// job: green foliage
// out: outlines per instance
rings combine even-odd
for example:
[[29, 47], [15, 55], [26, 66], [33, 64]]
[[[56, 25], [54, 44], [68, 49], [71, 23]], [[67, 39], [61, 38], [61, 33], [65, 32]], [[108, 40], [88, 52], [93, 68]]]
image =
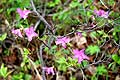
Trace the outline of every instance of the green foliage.
[[100, 48], [96, 45], [89, 45], [86, 50], [85, 50], [87, 54], [93, 55], [94, 54], [100, 52]]
[[[30, 6], [30, 0], [4, 0], [5, 7], [4, 11], [6, 11], [5, 14], [5, 15], [8, 19], [8, 21], [11, 17], [11, 13], [16, 11], [17, 8], [22, 8], [23, 9], [29, 6]], [[7, 8], [8, 7], [10, 8]]]
[[[120, 16], [115, 0], [106, 0], [106, 4], [104, 0], [98, 0], [98, 2], [94, 2], [94, 0], [33, 0], [36, 9], [50, 25], [52, 25], [51, 29], [56, 33], [52, 34], [47, 30], [46, 24], [44, 20], [40, 22], [38, 28], [37, 26], [36, 32], [40, 31], [39, 32], [39, 34], [44, 33], [41, 37], [43, 38], [39, 37], [39, 40], [45, 42], [46, 45], [50, 46], [50, 48], [46, 47], [44, 47], [45, 59], [47, 55], [48, 60], [49, 59], [48, 57], [49, 53], [53, 58], [54, 56], [52, 65], [53, 67], [55, 63], [55, 71], [59, 73], [59, 70], [66, 72], [69, 68], [73, 68], [77, 69], [81, 68], [86, 69], [87, 65], [89, 65], [89, 63], [87, 60], [83, 60], [80, 65], [78, 62], [78, 59], [73, 59], [73, 54], [71, 54], [73, 49], [84, 48], [85, 48], [84, 45], [80, 45], [76, 42], [80, 40], [78, 39], [77, 41], [76, 32], [77, 31], [79, 31], [84, 34], [81, 36], [85, 36], [87, 41], [89, 42], [89, 35], [93, 42], [89, 44], [95, 44], [93, 45], [88, 45], [88, 46], [85, 51], [87, 54], [92, 55], [93, 58], [90, 59], [90, 63], [99, 59], [99, 55], [95, 60], [93, 60], [95, 55], [97, 56], [96, 52], [97, 53], [102, 53], [103, 51], [100, 52], [100, 48], [99, 46], [103, 44], [106, 39], [106, 41], [104, 47], [101, 49], [106, 51], [106, 54], [101, 57], [105, 56], [105, 61], [108, 56], [107, 52], [110, 52], [105, 49], [109, 47], [105, 45], [112, 45], [111, 41], [114, 40], [118, 43], [119, 43], [120, 36], [120, 25], [119, 27], [120, 21], [119, 16]], [[19, 14], [17, 13], [16, 9], [18, 8], [31, 10], [30, 0], [1, 0], [0, 3], [0, 7], [3, 7], [0, 9], [0, 13], [2, 13], [6, 21], [7, 19], [10, 24], [9, 26], [12, 30], [13, 27], [18, 28], [25, 28], [30, 26], [31, 25], [37, 25], [35, 24], [39, 17], [34, 12], [30, 14], [30, 18], [28, 18], [25, 20], [21, 19]], [[35, 50], [39, 50], [38, 46], [36, 46], [36, 44], [41, 45], [38, 41], [34, 42], [34, 40], [28, 43], [30, 44], [29, 46], [25, 45], [27, 44], [26, 41], [22, 43], [19, 42], [24, 41], [24, 38], [20, 39], [18, 39], [14, 38], [15, 40], [13, 41], [15, 41], [13, 45], [27, 46], [26, 48], [23, 48], [23, 53], [21, 50], [22, 58], [22, 62], [20, 65], [20, 70], [17, 71], [10, 76], [12, 76], [12, 80], [30, 80], [32, 76], [28, 74], [28, 68], [30, 69], [31, 67], [29, 61], [30, 60], [28, 56], [29, 56], [30, 52], [29, 53], [28, 47], [32, 49], [32, 51], [34, 46], [35, 46]], [[68, 32], [67, 36], [71, 38], [71, 40], [68, 44], [66, 49], [59, 47], [56, 46], [53, 39], [59, 35], [63, 35], [67, 34]], [[93, 64], [92, 66], [94, 66], [96, 72], [92, 72], [95, 73], [92, 77], [90, 75], [90, 80], [98, 80], [99, 75], [100, 76], [106, 76], [108, 72], [105, 66], [105, 65], [98, 66]], [[111, 53], [109, 57], [110, 58], [114, 59], [113, 60], [108, 66], [109, 70], [117, 71], [118, 69], [117, 65], [120, 65], [120, 56], [117, 54], [113, 54], [111, 58]], [[94, 10], [96, 9], [102, 9], [106, 8], [106, 5], [109, 9], [109, 6], [117, 9], [114, 10], [115, 9], [110, 9], [109, 17], [107, 18], [106, 18], [95, 16]], [[0, 70], [0, 76], [4, 78], [8, 77], [9, 71], [8, 73], [8, 68], [3, 65], [5, 64], [2, 64]], [[11, 47], [7, 50], [2, 50], [0, 45], [0, 53], [3, 52], [2, 56], [10, 55], [8, 54], [12, 51]], [[8, 36], [13, 38], [12, 34], [8, 35], [7, 33], [3, 33], [5, 34], [0, 35], [0, 42], [4, 41], [7, 37]], [[41, 61], [35, 59], [35, 65], [42, 67], [41, 66]], [[88, 30], [86, 27], [89, 28], [91, 24], [96, 24], [96, 28]], [[70, 80], [75, 80], [75, 75], [73, 78], [72, 71], [71, 69], [70, 74]], [[35, 22], [31, 20], [31, 15], [35, 20]], [[25, 34], [24, 30], [21, 30], [23, 35], [24, 34]], [[110, 39], [110, 41], [107, 41], [106, 37]], [[87, 78], [87, 72], [84, 76]], [[31, 56], [32, 54], [30, 55], [33, 59], [35, 57]], [[103, 8], [98, 8], [101, 7], [102, 4]], [[75, 31], [75, 32], [71, 34], [71, 32]], [[76, 40], [74, 40], [74, 37], [76, 37]], [[47, 66], [47, 63], [44, 64]], [[93, 20], [93, 16], [95, 17]], [[8, 60], [9, 62], [9, 58], [8, 56]], [[50, 19], [53, 18], [53, 20]], [[17, 57], [19, 56], [18, 54]]]
[[98, 66], [97, 68], [97, 72], [95, 72], [99, 75], [102, 75], [107, 74], [107, 70], [103, 64], [102, 66]]
[[23, 74], [25, 73], [21, 72], [17, 74], [15, 74], [12, 76], [12, 80], [31, 80], [31, 78], [32, 76], [28, 74]]
[[97, 39], [99, 37], [103, 39], [104, 38], [108, 37], [108, 35], [102, 30], [96, 30], [98, 31], [94, 31], [90, 33], [90, 37]]
[[62, 49], [62, 52], [65, 54], [70, 54], [70, 51], [66, 49]]
[[7, 2], [10, 4], [12, 4], [13, 8], [17, 8], [18, 7], [22, 8], [30, 6], [30, 0], [8, 0]]
[[29, 50], [25, 48], [23, 49], [24, 53], [22, 54], [23, 58], [23, 62], [21, 63], [21, 67], [24, 67], [26, 63], [28, 63], [29, 62], [28, 55], [29, 54], [31, 53], [28, 51]]
[[7, 33], [3, 33], [5, 34], [0, 35], [0, 41], [4, 41], [6, 39], [7, 35]]
[[73, 76], [69, 78], [71, 79], [69, 80], [75, 80], [77, 79]]
[[118, 70], [117, 67], [117, 63], [115, 62], [113, 62], [108, 65], [108, 69], [110, 69], [115, 72]]
[[89, 64], [88, 61], [84, 60], [82, 62], [83, 67], [85, 67]]
[[64, 71], [66, 71], [69, 67], [78, 66], [80, 65], [78, 63], [77, 60], [73, 59], [70, 57], [69, 56], [67, 60], [63, 57], [62, 57], [60, 58], [56, 61], [58, 64], [58, 69]]
[[109, 0], [108, 3], [108, 4], [112, 6], [114, 3], [115, 5], [115, 1], [113, 0]]
[[91, 80], [98, 80], [96, 76], [97, 75], [93, 75], [91, 78]]
[[98, 32], [94, 31], [90, 33], [90, 35], [92, 38], [96, 38], [97, 37], [97, 33]]
[[120, 65], [120, 56], [116, 55], [118, 54], [113, 54], [112, 57], [113, 60]]
[[3, 9], [0, 9], [0, 13], [4, 12], [3, 11]]
[[44, 51], [45, 51], [49, 54], [56, 54], [57, 50], [56, 51], [57, 46], [55, 45], [53, 46], [49, 49], [48, 47], [45, 47]]
[[58, 0], [52, 0], [54, 1], [50, 1], [47, 5], [50, 7], [54, 7], [60, 3], [62, 1]]
[[66, 71], [67, 69], [68, 64], [65, 58], [63, 57], [62, 57], [57, 60], [56, 61], [58, 64], [58, 68], [59, 70]]
[[2, 64], [0, 70], [0, 76], [6, 78], [8, 76], [9, 72], [8, 73], [8, 68], [3, 65], [5, 64]]
[[116, 26], [115, 28], [114, 26], [113, 37], [117, 42], [119, 39], [120, 27], [120, 26]]
[[7, 49], [5, 50], [4, 50], [3, 54], [9, 56], [10, 55], [10, 51]]
[[80, 4], [78, 1], [72, 1], [69, 6], [72, 8], [74, 8], [81, 5]]
[[74, 58], [68, 57], [68, 67], [77, 66], [78, 66], [78, 61], [73, 59]]
[[12, 80], [24, 80], [22, 78], [24, 74], [24, 73], [21, 72], [17, 74], [12, 76]]

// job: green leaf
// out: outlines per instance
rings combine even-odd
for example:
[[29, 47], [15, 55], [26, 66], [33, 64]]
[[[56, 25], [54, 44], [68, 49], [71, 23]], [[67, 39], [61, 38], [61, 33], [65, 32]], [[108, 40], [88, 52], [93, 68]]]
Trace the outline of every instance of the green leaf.
[[6, 39], [7, 35], [7, 33], [3, 33], [5, 34], [0, 35], [0, 41], [2, 41]]
[[91, 80], [98, 80], [96, 76], [94, 74], [91, 78]]
[[97, 69], [97, 74], [102, 75], [107, 73], [107, 70], [103, 64], [102, 66], [98, 66]]
[[4, 77], [5, 79], [7, 76], [7, 67], [4, 67], [4, 64], [2, 64], [0, 70], [0, 76]]
[[113, 54], [112, 57], [113, 60], [120, 65], [120, 58], [117, 54]]
[[117, 54], [113, 54], [112, 57], [112, 59], [116, 62], [117, 62], [119, 58]]
[[23, 80], [23, 75], [25, 74], [21, 72], [12, 76], [12, 80]]
[[25, 76], [25, 80], [31, 80], [32, 76], [28, 74], [25, 74], [24, 78]]
[[0, 9], [0, 13], [3, 12], [3, 9]]
[[96, 31], [94, 31], [90, 33], [90, 36], [94, 38], [96, 38], [97, 34]]
[[103, 32], [105, 31], [101, 30], [96, 31], [100, 34], [98, 35], [103, 35], [105, 33]]
[[1, 4], [6, 3], [7, 0], [1, 0], [0, 3]]
[[55, 1], [51, 1], [48, 3], [46, 4], [50, 7], [53, 7], [60, 3], [60, 0], [53, 0]]
[[88, 61], [84, 60], [81, 62], [83, 63], [83, 67], [86, 67], [88, 65]]
[[30, 5], [30, 0], [22, 0], [20, 4], [20, 7], [26, 7]]
[[62, 49], [63, 53], [68, 54], [70, 54], [69, 50], [63, 49], [63, 51]]
[[74, 2], [74, 1], [70, 3], [70, 7], [73, 8], [74, 8], [80, 5], [81, 4], [77, 1]]
[[27, 50], [29, 49], [24, 48], [24, 55], [27, 55], [31, 53]]
[[58, 58], [60, 59], [55, 62], [58, 62], [60, 64], [67, 64], [66, 60], [63, 56], [62, 58]]
[[100, 52], [100, 48], [96, 45], [89, 45], [86, 50], [86, 53], [92, 55], [96, 53]]
[[59, 64], [58, 69], [64, 71], [64, 73], [67, 69], [67, 66], [65, 65], [60, 65]]

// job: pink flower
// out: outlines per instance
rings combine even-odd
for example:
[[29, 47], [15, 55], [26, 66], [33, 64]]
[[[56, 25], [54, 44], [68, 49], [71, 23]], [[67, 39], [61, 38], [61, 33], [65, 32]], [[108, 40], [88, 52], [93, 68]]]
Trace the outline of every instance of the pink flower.
[[78, 59], [78, 63], [82, 63], [80, 62], [83, 61], [85, 59], [89, 60], [89, 56], [88, 58], [84, 53], [84, 51], [85, 49], [80, 50], [76, 49], [73, 50], [74, 56], [73, 58], [77, 58]]
[[31, 11], [29, 10], [22, 10], [19, 8], [17, 8], [17, 12], [18, 12], [21, 18], [26, 19], [27, 18], [29, 13], [31, 13]]
[[28, 41], [31, 41], [33, 37], [37, 37], [38, 35], [39, 34], [35, 33], [33, 27], [29, 27], [31, 28], [25, 28], [24, 30], [28, 38]]
[[56, 41], [55, 40], [56, 45], [61, 44], [62, 44], [63, 47], [66, 48], [66, 43], [69, 43], [70, 41], [70, 39], [66, 37], [58, 37]]
[[106, 12], [103, 10], [94, 10], [94, 13], [98, 16], [106, 18], [108, 18], [108, 12]]
[[23, 37], [21, 33], [20, 29], [15, 29], [17, 30], [12, 29], [12, 31], [11, 29], [12, 33], [22, 38]]
[[80, 32], [76, 32], [76, 35], [80, 36], [81, 37], [82, 37], [82, 33]]
[[43, 68], [47, 74], [53, 73], [51, 74], [54, 75], [55, 75], [53, 68], [54, 67], [43, 67]]

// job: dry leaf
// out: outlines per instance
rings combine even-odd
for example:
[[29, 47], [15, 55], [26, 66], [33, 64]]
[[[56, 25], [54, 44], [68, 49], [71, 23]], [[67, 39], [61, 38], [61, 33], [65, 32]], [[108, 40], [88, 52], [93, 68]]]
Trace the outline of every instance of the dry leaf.
[[83, 45], [88, 42], [87, 41], [86, 38], [82, 36], [82, 37], [78, 35], [74, 35], [76, 36], [72, 38], [74, 39], [71, 40], [73, 40], [73, 44], [76, 44], [77, 47], [81, 49], [86, 47]]
[[117, 75], [115, 79], [116, 80], [120, 80], [120, 75]]

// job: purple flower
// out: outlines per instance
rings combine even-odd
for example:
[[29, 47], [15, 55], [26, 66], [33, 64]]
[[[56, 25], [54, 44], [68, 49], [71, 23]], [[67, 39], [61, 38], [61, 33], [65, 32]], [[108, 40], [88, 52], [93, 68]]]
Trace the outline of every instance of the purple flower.
[[23, 37], [21, 33], [20, 29], [15, 29], [17, 30], [12, 29], [12, 31], [11, 29], [12, 33], [22, 38]]
[[77, 58], [78, 59], [78, 63], [82, 63], [80, 62], [83, 61], [85, 59], [89, 60], [89, 56], [88, 58], [84, 53], [84, 51], [85, 49], [80, 50], [76, 49], [73, 50], [74, 56], [73, 58]]
[[28, 41], [31, 41], [32, 39], [32, 37], [37, 37], [38, 35], [38, 34], [34, 32], [34, 28], [32, 27], [28, 28], [25, 28], [24, 30], [28, 38]]
[[26, 19], [27, 18], [29, 13], [31, 13], [31, 11], [29, 10], [22, 10], [19, 8], [17, 8], [17, 12], [18, 12], [21, 18]]
[[58, 37], [56, 41], [55, 40], [56, 45], [61, 44], [62, 44], [63, 47], [66, 48], [66, 43], [69, 43], [70, 41], [70, 39], [66, 37]]
[[76, 32], [76, 35], [80, 36], [81, 37], [82, 37], [82, 33], [80, 32]]
[[55, 75], [53, 68], [54, 67], [43, 67], [43, 68], [47, 74], [53, 73], [51, 74], [54, 75]]
[[98, 16], [106, 18], [108, 18], [108, 12], [106, 12], [103, 10], [94, 10], [94, 13]]

